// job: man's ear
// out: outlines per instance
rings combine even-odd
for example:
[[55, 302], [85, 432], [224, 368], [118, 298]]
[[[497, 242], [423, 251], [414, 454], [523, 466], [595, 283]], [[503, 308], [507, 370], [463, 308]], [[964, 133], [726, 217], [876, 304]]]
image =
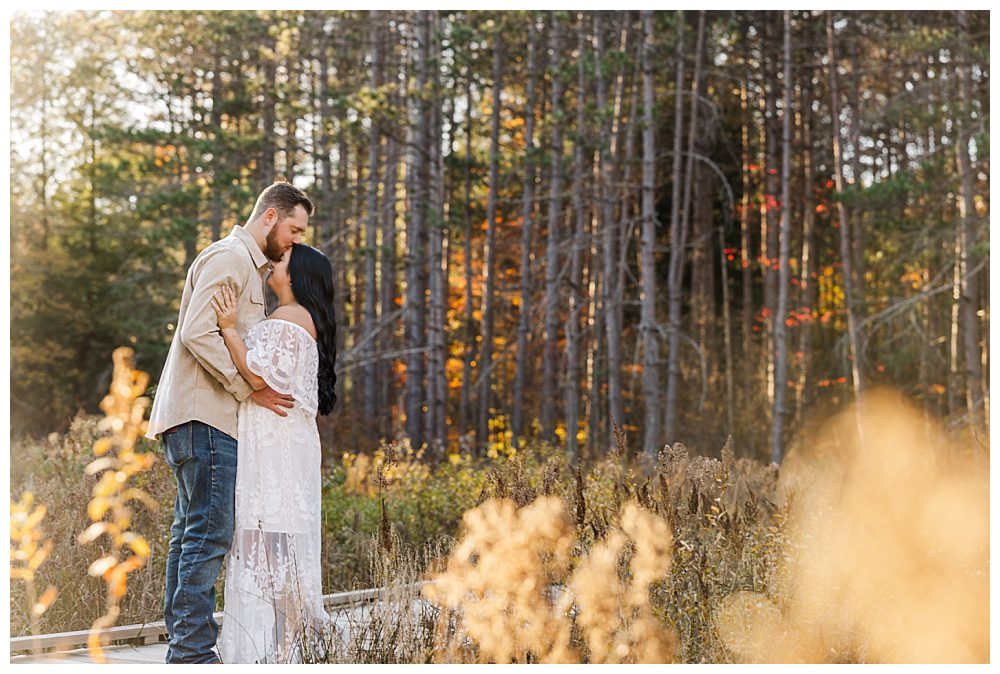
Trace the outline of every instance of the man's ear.
[[267, 229], [269, 230], [277, 223], [278, 219], [278, 213], [277, 209], [273, 207], [269, 207], [263, 212], [264, 223]]

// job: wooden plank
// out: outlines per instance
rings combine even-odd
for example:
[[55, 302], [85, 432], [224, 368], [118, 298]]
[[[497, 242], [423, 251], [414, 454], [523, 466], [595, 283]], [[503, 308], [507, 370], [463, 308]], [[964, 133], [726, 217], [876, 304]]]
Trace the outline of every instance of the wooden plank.
[[[10, 652], [21, 650], [66, 650], [86, 644], [93, 630], [76, 631], [44, 635], [15, 637], [10, 639]], [[147, 643], [160, 641], [160, 637], [166, 635], [165, 622], [161, 621], [112, 627], [101, 631], [106, 643], [141, 638]], [[371, 601], [379, 597], [391, 588], [383, 587], [327, 594], [323, 598], [325, 607], [334, 608]], [[423, 587], [425, 581], [401, 588], [392, 588], [395, 592], [401, 589], [413, 590]], [[215, 619], [221, 625], [223, 621], [223, 612], [215, 612]]]
[[[167, 646], [165, 643], [139, 647], [127, 646], [111, 646], [104, 649], [105, 656], [109, 664], [122, 663], [140, 664], [165, 663]], [[78, 649], [70, 651], [56, 652], [40, 655], [34, 655], [14, 656], [10, 658], [11, 664], [97, 664], [87, 649]]]

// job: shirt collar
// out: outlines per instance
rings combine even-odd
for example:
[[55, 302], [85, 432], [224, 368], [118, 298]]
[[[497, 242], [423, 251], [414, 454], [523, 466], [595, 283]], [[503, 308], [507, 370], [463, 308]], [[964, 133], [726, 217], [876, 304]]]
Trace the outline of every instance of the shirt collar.
[[234, 225], [231, 235], [241, 240], [247, 248], [251, 255], [253, 261], [258, 271], [269, 264], [268, 260], [260, 248], [253, 236], [240, 225]]

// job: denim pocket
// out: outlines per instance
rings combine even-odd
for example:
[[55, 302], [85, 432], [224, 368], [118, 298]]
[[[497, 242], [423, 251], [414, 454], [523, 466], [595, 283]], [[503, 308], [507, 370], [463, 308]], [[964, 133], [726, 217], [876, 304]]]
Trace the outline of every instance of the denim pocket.
[[173, 466], [178, 467], [184, 464], [193, 458], [194, 447], [193, 446], [193, 424], [189, 422], [184, 424], [174, 432], [166, 434], [163, 437], [165, 456], [167, 462]]

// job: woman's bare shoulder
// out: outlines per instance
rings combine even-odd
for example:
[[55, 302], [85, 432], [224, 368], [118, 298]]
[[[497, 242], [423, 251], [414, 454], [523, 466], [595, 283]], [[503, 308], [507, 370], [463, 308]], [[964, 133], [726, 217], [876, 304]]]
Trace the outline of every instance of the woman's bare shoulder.
[[287, 305], [285, 306], [280, 306], [266, 318], [271, 319], [279, 319], [294, 323], [305, 329], [315, 340], [316, 336], [316, 330], [312, 318], [307, 309], [299, 305]]

